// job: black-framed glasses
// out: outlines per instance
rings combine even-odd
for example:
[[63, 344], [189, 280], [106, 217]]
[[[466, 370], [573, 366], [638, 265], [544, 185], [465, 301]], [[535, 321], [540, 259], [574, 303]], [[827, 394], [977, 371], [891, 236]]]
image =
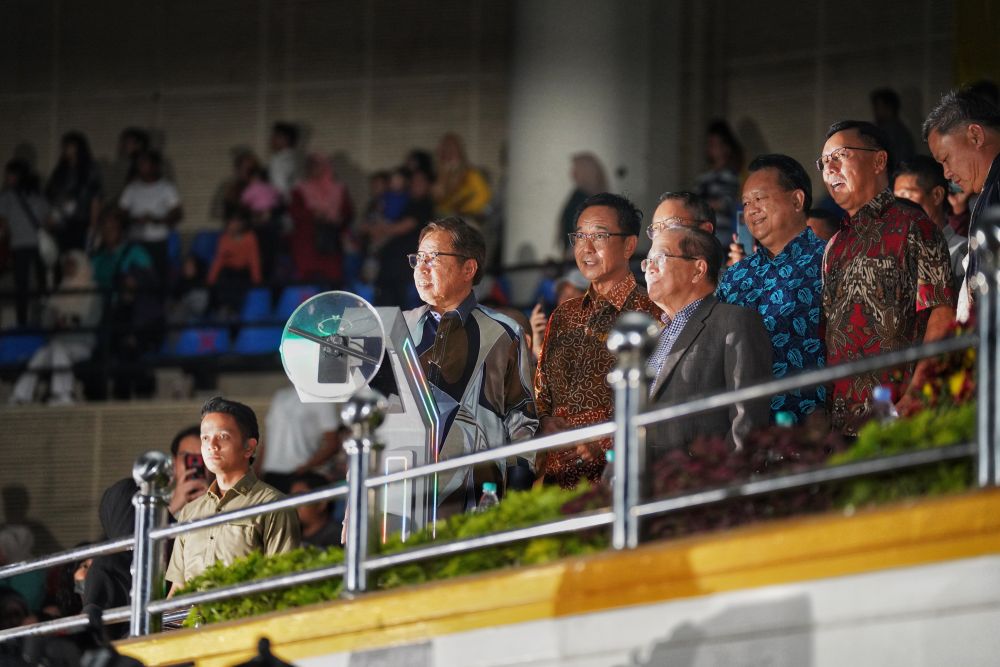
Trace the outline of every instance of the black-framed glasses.
[[826, 167], [832, 162], [839, 163], [843, 162], [847, 157], [850, 150], [857, 150], [869, 152], [879, 152], [881, 149], [862, 147], [845, 146], [836, 149], [826, 154], [822, 155], [816, 160], [815, 165], [818, 171], [823, 172]]
[[670, 227], [679, 226], [688, 228], [700, 226], [701, 224], [713, 222], [705, 219], [683, 218], [677, 216], [672, 216], [661, 220], [652, 222], [647, 228], [646, 231], [648, 238], [652, 239], [661, 231]]
[[651, 267], [655, 266], [657, 270], [661, 270], [665, 264], [668, 258], [674, 258], [692, 261], [700, 259], [702, 257], [685, 255], [678, 255], [666, 253], [659, 253], [654, 255], [649, 256], [641, 261], [640, 267], [643, 272], [647, 271]]
[[438, 258], [441, 256], [459, 257], [465, 260], [472, 259], [471, 257], [464, 255], [455, 253], [441, 252], [433, 251], [435, 252], [420, 252], [406, 255], [411, 268], [416, 268], [421, 264], [430, 267], [437, 265]]
[[577, 243], [588, 240], [592, 242], [595, 247], [602, 247], [606, 244], [610, 237], [627, 237], [631, 234], [623, 233], [600, 232], [590, 233], [574, 232], [567, 235], [571, 246], [575, 247]]

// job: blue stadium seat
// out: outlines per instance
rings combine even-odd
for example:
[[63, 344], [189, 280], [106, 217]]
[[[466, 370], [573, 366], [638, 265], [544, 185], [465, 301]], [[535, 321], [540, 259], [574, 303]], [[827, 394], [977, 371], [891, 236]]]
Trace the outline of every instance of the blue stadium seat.
[[15, 333], [0, 335], [0, 365], [12, 365], [26, 363], [36, 351], [46, 343], [46, 336], [35, 334], [21, 334]]
[[220, 231], [201, 231], [196, 234], [191, 242], [190, 253], [196, 257], [203, 267], [209, 267], [214, 259], [220, 234]]
[[273, 316], [274, 320], [283, 322], [287, 320], [300, 304], [319, 293], [319, 288], [314, 285], [298, 285], [284, 288], [278, 300]]
[[269, 288], [265, 287], [259, 287], [251, 289], [246, 293], [240, 318], [243, 323], [253, 323], [266, 321], [271, 319], [271, 292]]
[[270, 354], [277, 352], [279, 347], [283, 328], [276, 326], [245, 326], [239, 332], [233, 347], [233, 351], [239, 354], [250, 355]]
[[219, 327], [211, 328], [189, 328], [182, 330], [172, 350], [174, 356], [185, 357], [203, 356], [224, 353], [229, 350], [229, 337], [227, 329]]

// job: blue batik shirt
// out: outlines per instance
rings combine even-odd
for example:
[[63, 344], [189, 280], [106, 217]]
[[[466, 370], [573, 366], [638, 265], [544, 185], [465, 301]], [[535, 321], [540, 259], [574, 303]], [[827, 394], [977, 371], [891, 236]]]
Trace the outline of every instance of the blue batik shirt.
[[[825, 347], [821, 331], [822, 259], [826, 243], [808, 227], [788, 244], [777, 256], [773, 257], [763, 247], [726, 270], [716, 292], [717, 298], [722, 302], [758, 310], [772, 341], [774, 377], [780, 378], [791, 372], [823, 367], [825, 363]], [[775, 395], [771, 402], [772, 422], [777, 412], [789, 411], [798, 422], [818, 407], [825, 407], [826, 387], [818, 386]]]

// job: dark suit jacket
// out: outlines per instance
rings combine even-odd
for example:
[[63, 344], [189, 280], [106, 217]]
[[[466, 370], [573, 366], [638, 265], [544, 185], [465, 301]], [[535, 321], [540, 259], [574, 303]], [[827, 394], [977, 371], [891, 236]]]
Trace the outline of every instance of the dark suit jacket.
[[[754, 310], [719, 302], [714, 296], [708, 295], [695, 311], [680, 334], [658, 375], [653, 382], [650, 407], [684, 402], [698, 396], [715, 394], [772, 379], [772, 351], [771, 342], [760, 315]], [[661, 422], [648, 428], [646, 441], [651, 463], [669, 447], [687, 446], [698, 435], [723, 435], [734, 448], [742, 447], [744, 438], [751, 430], [769, 424], [769, 400], [764, 399], [690, 417]]]

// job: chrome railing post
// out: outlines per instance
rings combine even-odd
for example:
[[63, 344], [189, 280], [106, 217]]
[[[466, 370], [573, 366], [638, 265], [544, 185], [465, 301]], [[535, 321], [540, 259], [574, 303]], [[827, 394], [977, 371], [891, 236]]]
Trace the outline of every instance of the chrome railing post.
[[140, 489], [133, 499], [135, 507], [135, 538], [133, 558], [133, 578], [131, 598], [130, 636], [140, 636], [161, 630], [161, 614], [149, 614], [147, 607], [150, 602], [163, 596], [165, 565], [165, 542], [161, 540], [150, 540], [150, 531], [166, 524], [167, 501], [173, 481], [173, 460], [163, 452], [151, 451], [139, 456], [133, 467], [133, 478]]
[[343, 444], [348, 458], [348, 493], [346, 527], [344, 593], [345, 597], [352, 597], [366, 590], [367, 582], [365, 563], [368, 556], [369, 540], [369, 492], [365, 484], [371, 465], [372, 455], [377, 452], [378, 446], [374, 438], [374, 430], [381, 424], [386, 408], [385, 400], [370, 389], [364, 389], [346, 402], [341, 411], [342, 422], [351, 426], [353, 436]]
[[638, 519], [630, 513], [640, 500], [640, 485], [645, 456], [644, 439], [640, 439], [635, 417], [644, 405], [648, 390], [648, 383], [645, 370], [650, 351], [659, 330], [650, 316], [637, 312], [628, 312], [620, 317], [607, 339], [608, 350], [617, 355], [616, 369], [609, 374], [608, 381], [615, 391], [615, 411], [614, 462], [616, 477], [613, 489], [612, 508], [614, 515], [612, 526], [612, 544], [615, 549], [633, 548], [638, 545], [639, 530]]
[[974, 289], [976, 296], [976, 318], [980, 340], [977, 359], [977, 442], [978, 446], [977, 469], [977, 482], [980, 487], [1000, 484], [1000, 447], [996, 444], [1000, 430], [1000, 417], [997, 413], [1000, 390], [1000, 342], [997, 337], [1000, 332], [1000, 228], [1000, 207], [994, 207], [986, 212], [983, 223], [970, 240], [970, 252], [977, 253], [979, 270], [973, 278], [976, 282]]

